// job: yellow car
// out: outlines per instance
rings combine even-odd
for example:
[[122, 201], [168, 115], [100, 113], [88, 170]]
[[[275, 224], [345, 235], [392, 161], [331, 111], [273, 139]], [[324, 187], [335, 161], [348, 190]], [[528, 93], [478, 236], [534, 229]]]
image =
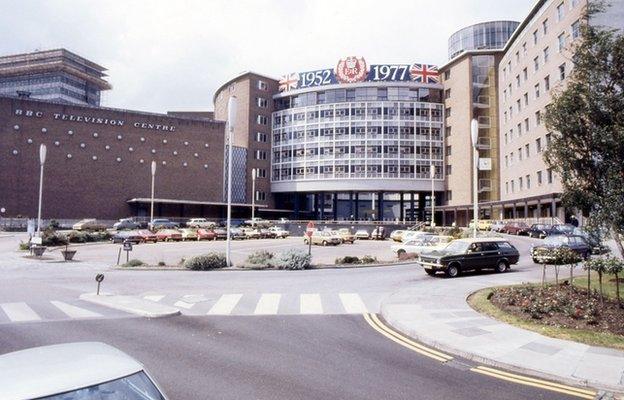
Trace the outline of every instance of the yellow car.
[[398, 242], [402, 242], [402, 238], [403, 236], [404, 230], [395, 230], [391, 232], [390, 237], [393, 241]]
[[[491, 230], [493, 221], [488, 219], [479, 219], [478, 222], [478, 230], [487, 231]], [[469, 228], [473, 228], [474, 224], [474, 220], [471, 220], [469, 224]]]
[[182, 240], [184, 241], [189, 240], [198, 240], [197, 229], [191, 228], [184, 228], [179, 230], [182, 236]]
[[339, 228], [338, 233], [341, 238], [343, 243], [348, 243], [352, 244], [354, 243], [356, 238], [354, 234], [352, 234], [349, 228]]

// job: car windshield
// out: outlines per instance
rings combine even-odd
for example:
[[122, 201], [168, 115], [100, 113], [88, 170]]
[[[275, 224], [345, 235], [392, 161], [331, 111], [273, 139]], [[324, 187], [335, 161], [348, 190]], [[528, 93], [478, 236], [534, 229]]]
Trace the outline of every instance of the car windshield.
[[72, 391], [42, 398], [39, 400], [95, 400], [100, 399], [123, 400], [164, 400], [163, 396], [145, 373], [141, 371], [130, 376]]
[[444, 248], [444, 251], [453, 254], [461, 254], [465, 253], [469, 246], [468, 242], [459, 241], [456, 241], [452, 242]]

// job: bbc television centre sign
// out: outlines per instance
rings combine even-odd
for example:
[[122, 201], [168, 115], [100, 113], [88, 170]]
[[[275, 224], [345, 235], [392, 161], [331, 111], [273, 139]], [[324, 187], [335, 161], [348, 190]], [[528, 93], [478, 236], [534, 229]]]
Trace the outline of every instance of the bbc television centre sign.
[[[117, 126], [121, 127], [126, 126], [126, 121], [122, 119], [115, 119], [100, 117], [91, 115], [56, 113], [51, 113], [54, 120], [62, 121], [79, 122], [89, 124]], [[174, 125], [157, 124], [140, 121], [137, 121], [130, 124], [136, 128], [141, 129], [172, 132], [175, 132], [176, 128]], [[14, 115], [32, 118], [42, 118], [46, 115], [43, 111], [37, 110], [31, 110], [15, 109]]]

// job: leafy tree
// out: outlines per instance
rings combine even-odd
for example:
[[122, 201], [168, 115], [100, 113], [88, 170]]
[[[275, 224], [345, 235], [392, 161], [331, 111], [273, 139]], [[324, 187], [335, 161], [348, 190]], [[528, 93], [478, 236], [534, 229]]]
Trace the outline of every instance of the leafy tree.
[[619, 280], [619, 276], [624, 270], [624, 262], [617, 258], [613, 257], [609, 257], [607, 264], [607, 273], [614, 275], [616, 284], [616, 297], [619, 304], [621, 304], [620, 293]]
[[[552, 132], [552, 141], [544, 155], [545, 162], [561, 177], [563, 188], [562, 200], [566, 206], [580, 210], [589, 217], [588, 227], [595, 232], [608, 229], [615, 241], [621, 256], [624, 257], [623, 235], [624, 229], [624, 36], [621, 32], [583, 23], [580, 39], [573, 44], [572, 71], [564, 86], [556, 90], [551, 103], [546, 109], [544, 119], [547, 129]], [[591, 2], [586, 11], [585, 21], [605, 9], [604, 4]]]

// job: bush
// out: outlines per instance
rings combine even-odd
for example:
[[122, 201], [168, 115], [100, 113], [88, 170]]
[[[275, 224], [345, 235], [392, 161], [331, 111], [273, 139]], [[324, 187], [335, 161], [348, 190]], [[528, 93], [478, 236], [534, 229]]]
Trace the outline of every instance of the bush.
[[279, 269], [296, 270], [300, 270], [307, 269], [311, 267], [311, 255], [304, 251], [292, 249], [280, 254], [275, 263], [275, 266]]
[[363, 264], [373, 264], [378, 262], [377, 258], [369, 255], [366, 255], [362, 257], [361, 262]]
[[73, 231], [68, 234], [68, 239], [70, 243], [82, 243], [93, 242], [106, 241], [110, 239], [111, 237], [110, 233], [106, 231], [96, 232], [85, 232]]
[[225, 268], [227, 265], [225, 254], [212, 252], [202, 255], [194, 256], [187, 259], [183, 262], [183, 266], [188, 269], [193, 270], [207, 270], [221, 268]]
[[30, 244], [28, 242], [24, 242], [20, 241], [19, 248], [19, 250], [29, 250], [30, 248]]
[[335, 259], [335, 263], [336, 265], [343, 264], [358, 264], [360, 263], [360, 259], [358, 257], [354, 256], [344, 256], [343, 258], [339, 257]]
[[60, 224], [57, 220], [53, 219], [49, 221], [48, 227], [54, 230], [56, 230], [60, 228]]
[[163, 261], [159, 261], [158, 264], [158, 266], [166, 266], [166, 263]]
[[126, 267], [135, 267], [140, 266], [145, 264], [144, 262], [138, 259], [131, 259], [126, 263], [121, 266]]
[[274, 254], [265, 250], [260, 250], [250, 254], [247, 258], [246, 263], [254, 266], [261, 265], [266, 266], [270, 266], [274, 257]]
[[52, 229], [48, 228], [43, 231], [42, 240], [42, 246], [59, 246], [68, 244], [68, 240], [66, 236]]

